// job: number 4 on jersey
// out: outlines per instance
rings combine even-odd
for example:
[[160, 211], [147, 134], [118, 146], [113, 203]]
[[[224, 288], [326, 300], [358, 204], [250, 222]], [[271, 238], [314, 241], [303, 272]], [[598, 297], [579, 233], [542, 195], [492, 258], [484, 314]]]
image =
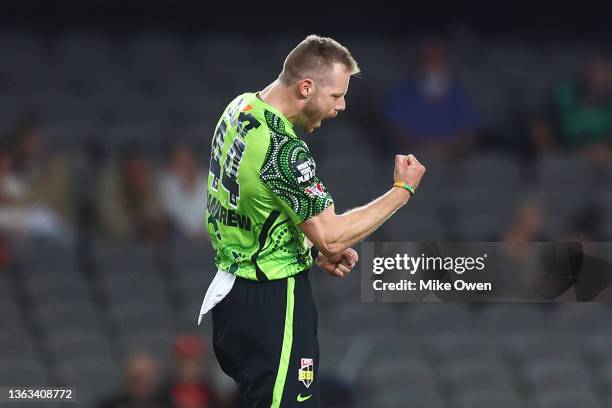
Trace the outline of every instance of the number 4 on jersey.
[[[260, 126], [260, 122], [252, 115], [244, 112], [239, 113], [237, 125], [237, 134], [228, 152], [223, 166], [220, 163], [225, 136], [227, 132], [227, 124], [225, 120], [222, 120], [214, 136], [211, 150], [210, 171], [213, 176], [211, 187], [215, 192], [218, 191], [219, 180], [221, 179], [221, 184], [229, 195], [229, 206], [236, 209], [240, 194], [240, 190], [237, 176], [241, 160], [246, 149], [247, 145], [244, 139], [249, 131]], [[230, 123], [234, 122], [235, 118], [230, 118]], [[223, 167], [223, 175], [221, 175], [221, 168]]]

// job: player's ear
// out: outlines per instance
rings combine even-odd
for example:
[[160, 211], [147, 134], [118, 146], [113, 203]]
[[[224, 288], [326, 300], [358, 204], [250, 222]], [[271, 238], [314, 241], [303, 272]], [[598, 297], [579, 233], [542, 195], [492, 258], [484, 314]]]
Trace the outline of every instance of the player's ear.
[[314, 82], [311, 78], [307, 78], [302, 80], [298, 83], [299, 92], [302, 98], [306, 99], [311, 95], [314, 93]]

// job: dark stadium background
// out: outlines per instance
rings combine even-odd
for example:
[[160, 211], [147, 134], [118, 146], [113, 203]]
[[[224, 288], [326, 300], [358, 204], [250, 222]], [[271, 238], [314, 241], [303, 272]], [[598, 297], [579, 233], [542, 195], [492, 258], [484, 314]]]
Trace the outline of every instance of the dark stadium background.
[[[577, 240], [608, 241], [612, 238], [612, 165], [609, 160], [595, 163], [572, 149], [559, 149], [540, 157], [529, 142], [529, 120], [545, 111], [547, 96], [556, 82], [576, 78], [592, 56], [611, 57], [612, 7], [580, 2], [536, 4], [487, 3], [456, 4], [414, 3], [400, 8], [387, 1], [363, 6], [332, 2], [286, 3], [64, 1], [60, 3], [28, 0], [0, 5], [0, 129], [2, 153], [10, 154], [16, 133], [34, 134], [47, 145], [49, 156], [62, 157], [69, 166], [71, 220], [66, 231], [53, 230], [52, 239], [6, 229], [0, 236], [0, 386], [62, 385], [76, 387], [80, 406], [91, 407], [120, 394], [127, 362], [144, 378], [154, 378], [158, 363], [163, 393], [176, 381], [177, 355], [203, 363], [207, 390], [220, 396], [214, 406], [231, 407], [232, 384], [220, 373], [210, 345], [210, 318], [199, 329], [195, 323], [201, 299], [214, 274], [213, 257], [207, 238], [189, 239], [166, 230], [147, 232], [146, 239], [110, 237], [100, 226], [98, 184], [103, 171], [131, 153], [160, 171], [168, 164], [168, 149], [176, 140], [186, 144], [204, 170], [208, 163], [209, 143], [218, 114], [238, 92], [260, 90], [275, 78], [289, 49], [311, 32], [333, 36], [349, 47], [362, 67], [362, 77], [351, 80], [346, 112], [306, 138], [318, 162], [318, 172], [342, 211], [363, 203], [386, 190], [392, 180], [393, 147], [382, 144], [384, 97], [403, 76], [415, 71], [420, 41], [431, 34], [447, 40], [449, 59], [457, 78], [475, 101], [483, 117], [477, 142], [466, 156], [453, 161], [414, 152], [429, 169], [417, 196], [369, 240], [405, 241], [436, 240], [502, 241], [522, 208], [528, 207], [539, 224], [535, 240]], [[344, 280], [334, 280], [315, 269], [311, 275], [319, 310], [324, 407], [581, 408], [612, 407], [612, 309], [606, 304], [360, 304], [359, 271]]]

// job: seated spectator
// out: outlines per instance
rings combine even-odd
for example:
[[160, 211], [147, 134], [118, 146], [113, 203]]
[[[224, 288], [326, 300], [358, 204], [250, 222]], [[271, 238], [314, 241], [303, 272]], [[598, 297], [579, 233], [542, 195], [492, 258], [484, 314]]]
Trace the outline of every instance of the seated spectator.
[[157, 361], [151, 355], [144, 353], [139, 353], [130, 357], [126, 365], [124, 376], [124, 388], [115, 396], [100, 404], [98, 408], [174, 408], [168, 397], [161, 392], [160, 386], [162, 378], [162, 371]]
[[581, 152], [596, 162], [604, 162], [612, 158], [612, 66], [606, 58], [600, 57], [594, 57], [587, 65], [581, 77], [575, 80], [565, 81], [555, 86], [544, 113], [532, 120], [530, 128], [532, 142], [539, 154], [544, 154], [553, 150], [563, 149]]
[[61, 157], [50, 154], [45, 140], [42, 135], [35, 127], [26, 124], [18, 127], [13, 136], [12, 151], [13, 168], [17, 177], [27, 186], [30, 196], [30, 203], [48, 208], [67, 224], [72, 226], [74, 219], [73, 181], [72, 169], [68, 161]]
[[389, 133], [390, 143], [394, 151], [414, 152], [427, 151], [453, 157], [457, 157], [467, 152], [475, 141], [475, 132], [479, 125], [479, 115], [472, 101], [453, 79], [447, 61], [445, 44], [436, 38], [424, 41], [422, 48], [421, 73], [402, 82], [388, 96], [384, 114]]
[[175, 376], [169, 388], [169, 394], [172, 401], [177, 408], [205, 408], [213, 406], [213, 402], [214, 392], [212, 388], [204, 379], [205, 369], [204, 359], [206, 350], [202, 339], [196, 335], [181, 335], [176, 339], [174, 352], [175, 358]]
[[179, 235], [190, 237], [207, 237], [203, 224], [207, 198], [206, 194], [207, 174], [197, 166], [195, 159], [187, 147], [183, 145], [176, 145], [171, 149], [170, 164], [160, 178], [160, 188], [164, 209]]
[[27, 237], [38, 236], [55, 239], [69, 243], [72, 238], [72, 234], [62, 218], [50, 207], [44, 203], [36, 200], [36, 196], [31, 186], [26, 183], [14, 170], [14, 160], [7, 148], [0, 148], [0, 229], [7, 232], [13, 237]]
[[167, 236], [168, 228], [168, 223], [162, 207], [161, 197], [159, 193], [157, 177], [151, 165], [137, 146], [130, 144], [123, 150], [119, 167], [110, 163], [103, 171], [99, 183], [97, 196], [98, 208], [98, 214], [103, 231], [111, 237], [127, 239], [138, 239], [148, 241], [155, 241], [163, 239]]

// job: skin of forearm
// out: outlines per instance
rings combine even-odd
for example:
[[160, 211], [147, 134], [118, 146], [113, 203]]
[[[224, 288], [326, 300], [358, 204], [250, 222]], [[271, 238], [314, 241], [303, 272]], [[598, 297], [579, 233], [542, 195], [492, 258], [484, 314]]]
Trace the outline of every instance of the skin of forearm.
[[410, 197], [410, 193], [404, 189], [395, 187], [384, 194], [366, 205], [352, 209], [343, 214], [335, 216], [330, 226], [325, 230], [330, 232], [326, 236], [324, 248], [318, 248], [328, 257], [332, 257], [346, 249], [360, 242], [369, 236], [377, 229], [400, 208], [407, 203]]

